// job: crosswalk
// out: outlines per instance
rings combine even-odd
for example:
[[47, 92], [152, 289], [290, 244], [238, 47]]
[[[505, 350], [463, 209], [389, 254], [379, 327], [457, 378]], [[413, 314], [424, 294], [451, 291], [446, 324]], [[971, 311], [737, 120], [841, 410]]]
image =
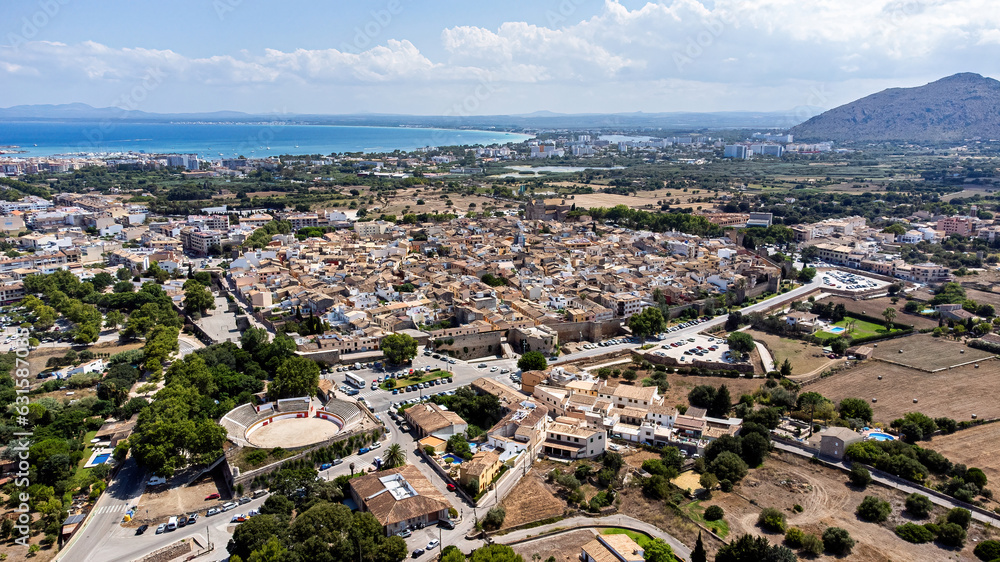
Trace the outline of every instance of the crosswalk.
[[128, 506], [125, 504], [119, 504], [117, 505], [112, 505], [102, 506], [97, 508], [92, 512], [96, 515], [124, 513], [127, 509]]

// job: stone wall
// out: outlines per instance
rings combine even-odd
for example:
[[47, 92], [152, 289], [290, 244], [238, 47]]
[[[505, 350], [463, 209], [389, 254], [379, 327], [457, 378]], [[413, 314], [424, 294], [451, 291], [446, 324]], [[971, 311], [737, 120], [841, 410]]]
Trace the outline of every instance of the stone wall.
[[466, 360], [498, 355], [501, 351], [501, 345], [503, 341], [504, 331], [493, 331], [474, 334], [451, 336], [447, 338], [441, 338], [446, 342], [450, 341], [452, 343], [443, 343], [435, 347], [435, 351], [446, 353], [459, 359]]

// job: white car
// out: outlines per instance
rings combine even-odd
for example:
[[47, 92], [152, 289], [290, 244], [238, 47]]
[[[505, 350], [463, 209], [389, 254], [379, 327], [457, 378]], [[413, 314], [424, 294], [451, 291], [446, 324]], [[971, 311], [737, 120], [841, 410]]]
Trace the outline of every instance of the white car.
[[429, 551], [437, 547], [440, 543], [441, 542], [437, 539], [432, 539], [427, 545], [425, 548], [426, 551]]
[[495, 366], [494, 366], [490, 368], [490, 372], [495, 372], [499, 369]]

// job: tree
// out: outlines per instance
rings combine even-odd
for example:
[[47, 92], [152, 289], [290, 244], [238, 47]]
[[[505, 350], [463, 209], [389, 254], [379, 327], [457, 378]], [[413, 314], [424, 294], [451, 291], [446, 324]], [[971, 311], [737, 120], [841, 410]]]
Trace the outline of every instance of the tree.
[[535, 351], [528, 351], [522, 355], [517, 364], [518, 368], [523, 371], [540, 370], [545, 370], [547, 367], [547, 362], [545, 357], [541, 352]]
[[637, 314], [635, 314], [628, 319], [627, 325], [634, 335], [644, 339], [645, 337], [662, 332], [666, 325], [663, 315], [659, 308], [655, 307], [647, 307]]
[[417, 340], [406, 334], [392, 334], [383, 338], [381, 345], [381, 349], [387, 361], [392, 364], [399, 365], [410, 362], [417, 354]]
[[120, 311], [116, 310], [110, 310], [105, 316], [105, 327], [112, 329], [117, 329], [117, 327], [123, 324], [125, 320], [124, 315]]
[[263, 514], [249, 519], [243, 524], [237, 526], [226, 548], [230, 555], [237, 556], [248, 560], [252, 552], [260, 548], [272, 538], [284, 536], [287, 531], [287, 526], [280, 522], [274, 515]]
[[812, 282], [817, 272], [816, 268], [810, 267], [804, 267], [800, 271], [798, 275], [798, 280], [802, 282], [807, 283]]
[[770, 442], [768, 438], [763, 436], [759, 433], [751, 433], [742, 437], [741, 444], [741, 458], [746, 462], [748, 466], [755, 467], [760, 466], [770, 450]]
[[841, 336], [830, 341], [830, 345], [832, 350], [836, 355], [843, 356], [847, 350], [850, 346], [850, 339], [846, 337]]
[[742, 313], [739, 311], [734, 311], [729, 314], [725, 324], [725, 328], [727, 332], [733, 332], [737, 330], [743, 323]]
[[968, 529], [970, 522], [971, 524], [972, 516], [969, 510], [959, 507], [954, 507], [947, 514], [947, 522], [959, 525], [964, 529]]
[[268, 386], [268, 395], [275, 399], [280, 398], [312, 396], [316, 395], [319, 380], [320, 370], [315, 361], [302, 357], [297, 356], [288, 358], [280, 365], [275, 373], [274, 378]]
[[515, 552], [510, 546], [494, 543], [474, 550], [470, 555], [469, 562], [524, 562], [523, 557]]
[[383, 468], [389, 469], [404, 465], [406, 462], [406, 457], [404, 452], [398, 443], [395, 443], [387, 448], [383, 456]]
[[792, 375], [792, 365], [787, 357], [782, 363], [779, 370], [781, 376], [786, 378]]
[[853, 465], [849, 474], [849, 480], [855, 487], [866, 488], [872, 481], [871, 473], [863, 466], [859, 463]]
[[755, 345], [752, 336], [743, 332], [735, 332], [728, 335], [727, 342], [731, 350], [743, 353], [749, 353], [754, 349]]
[[701, 475], [699, 479], [699, 483], [705, 491], [709, 493], [717, 486], [718, 482], [718, 478], [714, 474], [706, 472]]
[[985, 540], [976, 545], [974, 551], [974, 555], [982, 561], [987, 562], [998, 559], [1000, 559], [1000, 541], [996, 540], [990, 539], [989, 540]]
[[881, 313], [885, 321], [885, 326], [887, 331], [892, 331], [893, 323], [896, 317], [897, 313], [896, 309], [892, 307], [888, 307]]
[[708, 415], [712, 417], [726, 417], [729, 411], [732, 406], [730, 393], [726, 385], [722, 384], [717, 390], [709, 408], [708, 409]]
[[933, 504], [927, 496], [916, 493], [912, 493], [905, 499], [905, 510], [915, 517], [920, 518], [927, 518], [933, 509]]
[[709, 471], [716, 475], [720, 480], [728, 480], [735, 483], [740, 481], [747, 473], [748, 469], [747, 465], [740, 457], [733, 453], [727, 451], [722, 453], [714, 460], [709, 464]]
[[784, 533], [787, 525], [785, 515], [780, 511], [774, 508], [765, 508], [760, 513], [757, 520], [757, 525], [763, 529], [772, 532], [779, 532]]
[[703, 544], [702, 535], [701, 531], [699, 531], [699, 535], [694, 548], [691, 555], [691, 562], [707, 562], [707, 553]]
[[688, 393], [688, 399], [691, 406], [702, 408], [708, 408], [712, 406], [717, 391], [716, 388], [710, 385], [697, 385]]
[[499, 529], [502, 525], [505, 519], [506, 511], [503, 505], [498, 505], [488, 510], [483, 520], [483, 527], [491, 529]]
[[184, 285], [185, 296], [183, 303], [186, 312], [190, 314], [195, 313], [203, 314], [208, 311], [215, 308], [214, 298], [209, 290], [199, 283], [193, 280], [188, 280]]
[[714, 505], [707, 507], [704, 513], [704, 518], [708, 521], [714, 521], [721, 520], [724, 516], [724, 511], [722, 507], [717, 505]]
[[961, 547], [963, 546], [967, 536], [966, 530], [956, 523], [947, 522], [940, 526], [938, 534], [938, 539], [942, 544], [953, 547]]
[[879, 523], [884, 522], [892, 512], [891, 505], [887, 502], [882, 500], [876, 496], [866, 496], [859, 505], [856, 510], [856, 514], [864, 520]]
[[857, 419], [869, 423], [872, 421], [873, 411], [869, 403], [863, 400], [855, 398], [845, 398], [840, 401], [838, 409], [842, 419]]
[[745, 534], [721, 547], [716, 554], [715, 562], [794, 562], [798, 559], [789, 548], [778, 545], [771, 545], [766, 538]]
[[849, 554], [857, 542], [852, 539], [848, 531], [842, 528], [836, 527], [829, 527], [822, 533], [822, 538], [826, 551], [830, 552], [836, 555], [844, 555]]
[[673, 555], [672, 549], [663, 539], [657, 538], [647, 544], [644, 550], [644, 560], [647, 562], [674, 562], [675, 559]]
[[807, 408], [810, 413], [810, 430], [809, 435], [812, 436], [812, 420], [814, 419], [815, 411], [819, 405], [828, 400], [820, 394], [815, 392], [807, 392], [802, 394], [798, 398], [798, 408], [804, 412]]

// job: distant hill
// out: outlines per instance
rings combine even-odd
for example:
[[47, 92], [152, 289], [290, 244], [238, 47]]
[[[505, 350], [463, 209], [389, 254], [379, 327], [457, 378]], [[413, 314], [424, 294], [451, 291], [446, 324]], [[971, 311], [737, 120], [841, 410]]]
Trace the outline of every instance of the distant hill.
[[868, 141], [896, 141], [921, 142], [959, 141], [976, 137], [990, 139], [1000, 138], [1000, 81], [972, 73], [959, 73], [919, 87], [907, 88], [891, 88], [822, 113], [792, 128], [790, 132], [799, 140]]
[[[251, 122], [277, 120], [306, 124], [370, 126], [413, 126], [459, 128], [511, 128], [515, 129], [564, 128], [606, 128], [615, 129], [648, 127], [652, 129], [675, 130], [688, 130], [706, 128], [783, 128], [800, 120], [802, 114], [815, 115], [820, 109], [812, 107], [803, 107], [788, 111], [762, 112], [743, 112], [739, 111], [703, 113], [683, 112], [660, 113], [564, 114], [546, 111], [517, 115], [451, 116], [430, 116], [369, 113], [333, 115], [325, 114], [251, 114], [233, 111], [222, 111], [207, 113], [154, 113], [139, 111], [126, 111], [116, 108], [95, 108], [82, 103], [56, 105], [23, 105], [0, 109], [0, 121], [96, 121], [108, 119], [125, 122], [201, 121], [206, 122]], [[649, 131], [656, 135], [660, 131]]]

